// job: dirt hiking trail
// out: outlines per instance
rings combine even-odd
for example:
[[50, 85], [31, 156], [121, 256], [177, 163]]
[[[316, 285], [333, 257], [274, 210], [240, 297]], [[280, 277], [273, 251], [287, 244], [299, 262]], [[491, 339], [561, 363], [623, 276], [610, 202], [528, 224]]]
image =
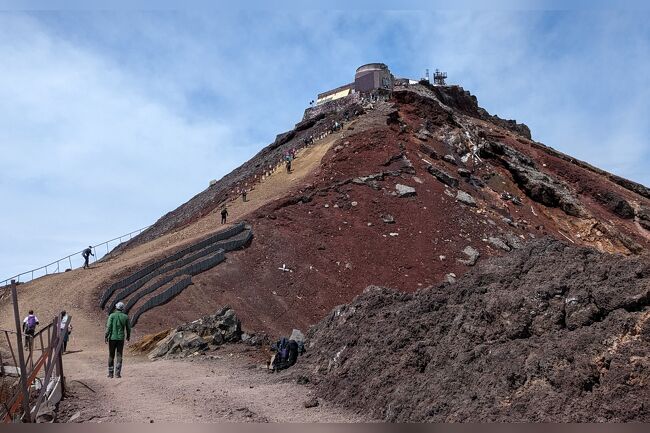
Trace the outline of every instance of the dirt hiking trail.
[[[178, 249], [222, 228], [219, 208], [193, 224], [149, 242], [135, 247], [105, 261], [92, 264], [89, 270], [78, 269], [44, 277], [18, 286], [20, 314], [24, 316], [32, 308], [43, 323], [48, 322], [63, 309], [72, 316], [73, 330], [68, 348], [70, 353], [64, 354], [64, 368], [72, 397], [62, 401], [60, 418], [62, 422], [78, 410], [81, 414], [78, 420], [94, 422], [190, 422], [245, 421], [345, 422], [361, 420], [359, 416], [343, 412], [322, 402], [317, 408], [305, 409], [302, 403], [309, 398], [310, 389], [288, 380], [283, 374], [271, 375], [260, 369], [261, 359], [246, 353], [246, 347], [237, 345], [222, 349], [224, 353], [204, 360], [194, 359], [190, 361], [162, 360], [152, 363], [144, 356], [130, 354], [126, 347], [122, 379], [107, 379], [107, 350], [103, 337], [106, 316], [97, 307], [99, 291], [118, 276], [170, 251]], [[228, 202], [229, 223], [241, 220], [260, 207], [287, 194], [318, 167], [323, 156], [343, 134], [338, 132], [298, 152], [290, 174], [283, 169], [277, 170], [263, 181], [251, 187], [245, 203], [240, 196]], [[10, 295], [6, 290], [0, 297], [0, 329], [14, 329]], [[132, 342], [142, 335], [136, 328], [132, 336]]]

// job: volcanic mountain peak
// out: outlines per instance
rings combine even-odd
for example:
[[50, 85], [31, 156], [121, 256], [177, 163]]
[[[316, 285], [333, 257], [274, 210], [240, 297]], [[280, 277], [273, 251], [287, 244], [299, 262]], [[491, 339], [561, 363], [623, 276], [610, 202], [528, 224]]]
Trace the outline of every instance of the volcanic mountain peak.
[[[356, 92], [309, 107], [302, 120], [247, 162], [175, 210], [162, 217], [153, 227], [114, 253], [124, 252], [159, 238], [181, 240], [214, 230], [220, 208], [226, 204], [235, 220], [246, 220], [256, 235], [247, 249], [229, 254], [227, 266], [220, 266], [198, 275], [178, 299], [143, 316], [138, 326], [151, 330], [189, 320], [222, 305], [231, 305], [252, 328], [278, 332], [314, 323], [333, 306], [349, 300], [371, 283], [411, 291], [460, 276], [479, 261], [520, 248], [528, 240], [549, 236], [575, 245], [592, 246], [604, 252], [624, 254], [647, 254], [650, 243], [650, 192], [646, 187], [605, 172], [533, 141], [527, 126], [488, 114], [470, 93], [458, 86], [441, 86], [395, 79], [390, 89], [378, 88], [368, 92]], [[195, 312], [177, 308], [192, 299], [206, 299]], [[283, 163], [286, 154], [297, 152], [291, 173], [286, 173]], [[244, 189], [248, 191], [246, 203], [239, 198]]]

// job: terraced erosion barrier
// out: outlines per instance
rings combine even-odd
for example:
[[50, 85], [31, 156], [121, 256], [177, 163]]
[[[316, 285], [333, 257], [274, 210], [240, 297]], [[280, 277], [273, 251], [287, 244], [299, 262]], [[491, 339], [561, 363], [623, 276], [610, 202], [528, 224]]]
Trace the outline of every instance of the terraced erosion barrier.
[[[156, 261], [117, 281], [103, 291], [98, 304], [102, 309], [108, 306], [108, 311], [112, 310], [117, 302], [126, 300], [125, 312], [135, 309], [131, 321], [133, 327], [142, 314], [151, 309], [168, 302], [190, 285], [192, 276], [202, 273], [224, 261], [226, 252], [242, 248], [250, 242], [253, 236], [251, 228], [243, 223], [239, 223], [179, 251], [163, 259]], [[137, 305], [143, 298], [147, 301], [138, 307]], [[149, 299], [144, 298], [153, 294]]]
[[[187, 275], [192, 276], [205, 271], [215, 266], [225, 260], [225, 252], [221, 249], [216, 253], [197, 263], [189, 265], [167, 276], [142, 290], [138, 291], [136, 296], [130, 298], [125, 307], [125, 312], [129, 312], [134, 305], [143, 297], [154, 292], [159, 288], [169, 283], [176, 278], [183, 275]], [[118, 301], [112, 301], [115, 303]]]
[[145, 312], [153, 308], [164, 304], [170, 301], [174, 297], [180, 293], [191, 284], [191, 276], [188, 275], [183, 277], [169, 288], [163, 292], [150, 299], [139, 309], [135, 312], [130, 320], [131, 327], [135, 326], [140, 316]]
[[[225, 230], [219, 232], [203, 240], [181, 250], [170, 256], [152, 263], [128, 276], [114, 283], [102, 292], [99, 304], [102, 309], [105, 307], [107, 302], [115, 292], [117, 290], [122, 289], [133, 284], [154, 272], [155, 270], [168, 263], [173, 262], [186, 255], [200, 250], [216, 242], [230, 238], [242, 232], [246, 227], [245, 223], [241, 222]], [[146, 281], [142, 281], [142, 285], [146, 283]], [[133, 290], [137, 290], [138, 287]]]

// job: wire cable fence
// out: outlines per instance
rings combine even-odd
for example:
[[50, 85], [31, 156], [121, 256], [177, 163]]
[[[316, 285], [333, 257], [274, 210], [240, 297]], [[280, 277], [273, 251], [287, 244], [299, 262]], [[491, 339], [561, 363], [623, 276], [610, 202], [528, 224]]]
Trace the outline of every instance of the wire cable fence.
[[[84, 263], [84, 259], [81, 255], [85, 249], [84, 249], [43, 266], [23, 272], [0, 282], [0, 287], [7, 287], [13, 279], [18, 283], [25, 283], [46, 275], [54, 274], [71, 270], [81, 267]], [[134, 235], [139, 234], [151, 226], [148, 226], [109, 240], [91, 247], [93, 255], [90, 258], [89, 263], [95, 263], [109, 253], [111, 249], [117, 246], [124, 241], [132, 239]]]

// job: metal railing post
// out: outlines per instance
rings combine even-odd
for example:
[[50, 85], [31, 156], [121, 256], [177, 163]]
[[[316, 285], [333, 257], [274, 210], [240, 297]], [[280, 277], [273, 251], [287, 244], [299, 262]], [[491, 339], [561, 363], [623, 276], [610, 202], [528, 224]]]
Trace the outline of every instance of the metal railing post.
[[21, 390], [23, 394], [22, 404], [24, 413], [24, 418], [25, 422], [31, 422], [31, 417], [29, 405], [29, 395], [26, 370], [22, 342], [22, 336], [16, 288], [15, 280], [12, 280], [11, 287], [13, 306], [17, 336], [17, 345], [21, 376]]

